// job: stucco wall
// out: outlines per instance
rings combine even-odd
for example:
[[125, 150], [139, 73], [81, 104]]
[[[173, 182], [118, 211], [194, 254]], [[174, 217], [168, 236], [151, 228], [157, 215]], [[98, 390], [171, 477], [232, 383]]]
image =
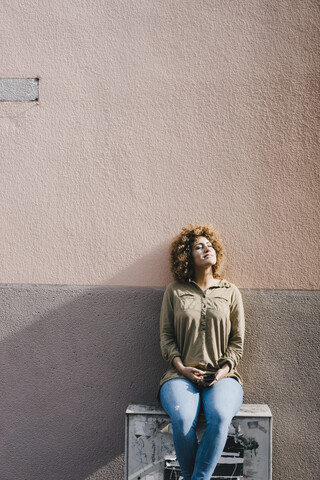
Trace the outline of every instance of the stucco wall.
[[[5, 320], [2, 324], [0, 357], [2, 390], [0, 397], [0, 480], [123, 480], [124, 416], [126, 408], [131, 401], [143, 402], [155, 401], [160, 377], [167, 367], [160, 355], [158, 328], [158, 319], [163, 289], [136, 287], [88, 287], [17, 285], [2, 285], [0, 289], [0, 308]], [[320, 291], [297, 291], [243, 290], [247, 330], [244, 356], [240, 371], [244, 380], [244, 402], [249, 403], [268, 403], [273, 415], [273, 480], [304, 478], [318, 478], [318, 440], [319, 375], [316, 367], [319, 333]]]
[[183, 225], [195, 220], [212, 223], [223, 233], [229, 254], [228, 277], [243, 288], [319, 288], [319, 270], [317, 266], [319, 228], [319, 191], [317, 111], [319, 67], [319, 5], [317, 0], [178, 1], [164, 0], [54, 1], [13, 0], [3, 3], [1, 14], [1, 50], [0, 69], [2, 77], [40, 77], [39, 104], [0, 103], [1, 195], [0, 212], [2, 221], [0, 282], [76, 284], [163, 285], [170, 280], [167, 258], [168, 243]]
[[[319, 95], [319, 4], [317, 0], [197, 0], [112, 0], [104, 1], [76, 0], [14, 0], [2, 2], [0, 77], [39, 78], [39, 102], [0, 102], [0, 142], [1, 158], [0, 197], [1, 369], [3, 392], [0, 398], [1, 429], [0, 480], [121, 480], [123, 463], [123, 415], [128, 402], [153, 400], [163, 367], [158, 347], [158, 318], [162, 289], [170, 280], [167, 246], [180, 227], [193, 221], [214, 223], [224, 237], [230, 261], [225, 276], [242, 288], [247, 312], [247, 341], [243, 367], [246, 402], [268, 403], [274, 415], [274, 479], [316, 477], [317, 411], [318, 378], [316, 369], [318, 328], [319, 149], [317, 114]], [[123, 287], [130, 293], [128, 302], [123, 306]], [[109, 285], [132, 285], [117, 288]]]

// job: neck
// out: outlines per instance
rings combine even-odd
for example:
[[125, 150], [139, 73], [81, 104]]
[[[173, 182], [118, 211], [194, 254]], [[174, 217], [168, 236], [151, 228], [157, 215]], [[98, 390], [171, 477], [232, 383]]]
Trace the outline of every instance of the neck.
[[214, 278], [213, 275], [211, 265], [210, 267], [203, 269], [196, 269], [195, 272], [195, 282], [204, 290], [213, 285], [219, 284], [219, 280]]

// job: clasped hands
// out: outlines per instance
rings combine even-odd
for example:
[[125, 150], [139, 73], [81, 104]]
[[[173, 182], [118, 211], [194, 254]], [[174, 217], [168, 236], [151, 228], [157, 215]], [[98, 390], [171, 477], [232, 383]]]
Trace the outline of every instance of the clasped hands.
[[214, 373], [212, 375], [214, 379], [211, 381], [205, 381], [204, 375], [208, 373], [203, 370], [196, 365], [194, 366], [184, 366], [181, 357], [176, 356], [173, 360], [173, 366], [186, 378], [192, 382], [200, 386], [205, 387], [210, 387], [226, 376], [230, 370], [230, 366], [228, 362], [226, 363], [219, 369]]
[[229, 373], [230, 369], [228, 362], [226, 364], [214, 373], [211, 373], [215, 380], [211, 381], [206, 381], [204, 375], [208, 373], [198, 368], [189, 366], [190, 367], [184, 367], [181, 371], [182, 375], [194, 383], [200, 386], [205, 387], [210, 387], [226, 376]]

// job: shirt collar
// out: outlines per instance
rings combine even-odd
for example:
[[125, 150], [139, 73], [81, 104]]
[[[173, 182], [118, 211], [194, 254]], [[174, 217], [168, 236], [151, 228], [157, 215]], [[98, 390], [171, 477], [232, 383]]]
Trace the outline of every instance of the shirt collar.
[[[223, 279], [221, 279], [218, 285], [214, 285], [208, 288], [208, 290], [211, 289], [224, 287], [228, 288], [232, 286], [231, 285], [227, 280]], [[200, 288], [198, 284], [193, 280], [190, 280], [190, 283], [192, 283], [198, 287]]]

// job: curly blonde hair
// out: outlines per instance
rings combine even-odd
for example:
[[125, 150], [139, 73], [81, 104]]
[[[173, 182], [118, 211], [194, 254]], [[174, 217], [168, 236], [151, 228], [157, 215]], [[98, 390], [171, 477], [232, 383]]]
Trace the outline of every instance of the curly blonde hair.
[[171, 269], [175, 279], [179, 281], [186, 282], [194, 280], [194, 266], [192, 252], [193, 245], [197, 237], [206, 237], [211, 242], [216, 254], [216, 264], [212, 266], [213, 278], [221, 278], [219, 272], [223, 264], [225, 257], [225, 250], [217, 233], [211, 225], [200, 225], [197, 223], [193, 223], [187, 227], [183, 227], [180, 233], [173, 241], [171, 245], [170, 259]]

